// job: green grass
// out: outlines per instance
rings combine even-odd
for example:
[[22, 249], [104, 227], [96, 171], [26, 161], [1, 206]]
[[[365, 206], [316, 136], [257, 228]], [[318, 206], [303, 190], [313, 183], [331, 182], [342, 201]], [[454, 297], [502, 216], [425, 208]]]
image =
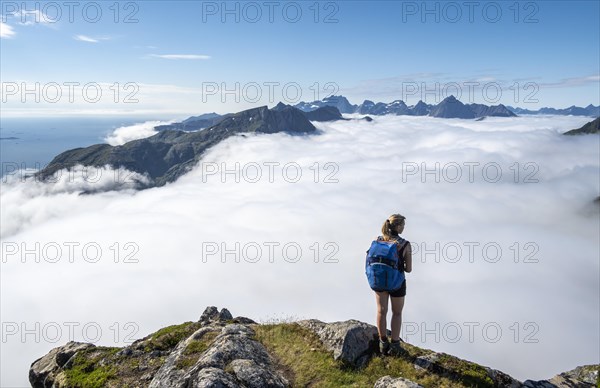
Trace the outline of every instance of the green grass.
[[67, 383], [66, 385], [70, 387], [85, 388], [100, 388], [105, 386], [107, 381], [116, 377], [116, 369], [112, 366], [102, 366], [98, 365], [99, 361], [105, 358], [111, 358], [121, 348], [101, 347], [95, 347], [78, 352], [74, 359], [72, 368], [65, 370], [65, 375]]
[[145, 351], [159, 350], [161, 351], [170, 350], [176, 346], [180, 341], [186, 338], [199, 328], [199, 324], [196, 322], [186, 322], [182, 324], [169, 326], [161, 329], [151, 335], [145, 346]]
[[494, 387], [494, 381], [489, 377], [485, 368], [480, 365], [462, 360], [456, 357], [441, 353], [437, 361], [444, 366], [448, 370], [457, 375], [457, 377], [465, 386], [488, 387]]
[[[327, 351], [313, 332], [295, 323], [281, 323], [277, 324], [261, 324], [254, 327], [256, 334], [255, 339], [262, 343], [276, 359], [281, 368], [293, 387], [337, 387], [341, 386], [350, 387], [359, 387], [372, 386], [381, 377], [388, 375], [395, 377], [403, 377], [416, 382], [426, 387], [463, 387], [460, 383], [423, 371], [416, 370], [411, 361], [402, 358], [374, 356], [364, 369], [359, 370], [347, 367], [340, 362], [334, 360], [332, 353]], [[424, 351], [414, 347], [409, 347], [409, 354], [414, 355], [424, 354]]]
[[191, 341], [187, 346], [183, 353], [183, 354], [188, 355], [203, 353], [212, 343], [216, 337], [220, 333], [217, 331], [206, 332], [200, 339], [195, 339]]

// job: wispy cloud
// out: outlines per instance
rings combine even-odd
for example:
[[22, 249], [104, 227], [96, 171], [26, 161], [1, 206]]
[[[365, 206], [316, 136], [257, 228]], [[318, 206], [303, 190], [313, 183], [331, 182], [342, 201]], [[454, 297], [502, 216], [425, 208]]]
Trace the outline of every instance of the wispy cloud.
[[97, 37], [92, 37], [85, 35], [77, 35], [73, 37], [75, 40], [92, 43], [98, 43], [103, 40], [110, 40], [111, 38], [107, 36]]
[[552, 87], [557, 88], [571, 87], [580, 86], [584, 86], [586, 85], [600, 82], [600, 73], [595, 75], [585, 76], [564, 78], [556, 82], [540, 83], [540, 86], [550, 88]]
[[151, 54], [150, 57], [162, 58], [163, 59], [177, 60], [181, 59], [190, 60], [206, 60], [211, 59], [211, 57], [207, 55], [184, 54], [161, 54], [163, 55], [155, 54]]
[[77, 35], [73, 37], [76, 40], [85, 42], [98, 43], [99, 41], [99, 40], [83, 35]]
[[12, 26], [9, 25], [1, 21], [0, 22], [0, 38], [5, 39], [9, 39], [15, 36], [16, 34]]
[[29, 11], [21, 10], [9, 15], [3, 15], [2, 18], [5, 21], [0, 21], [0, 38], [6, 39], [13, 38], [16, 34], [13, 27], [5, 22], [8, 18], [8, 16], [14, 18], [16, 23], [21, 26], [33, 26], [40, 25], [51, 28], [56, 29], [58, 28], [56, 20], [46, 15], [43, 11], [37, 10], [31, 10]]
[[32, 10], [28, 11], [22, 10], [14, 14], [14, 16], [20, 18], [19, 24], [27, 26], [32, 25], [53, 25], [57, 20], [50, 17], [46, 15], [43, 11], [39, 10]]

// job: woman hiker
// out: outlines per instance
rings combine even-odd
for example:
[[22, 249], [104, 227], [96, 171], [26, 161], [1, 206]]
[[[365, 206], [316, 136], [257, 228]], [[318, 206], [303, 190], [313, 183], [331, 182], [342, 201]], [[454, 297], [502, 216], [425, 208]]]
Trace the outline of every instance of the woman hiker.
[[[377, 326], [379, 337], [379, 347], [382, 354], [400, 355], [403, 351], [400, 345], [400, 334], [402, 318], [402, 313], [406, 292], [406, 278], [398, 289], [389, 292], [385, 291], [380, 292], [374, 291], [376, 295], [377, 309]], [[412, 251], [410, 243], [399, 235], [404, 231], [405, 223], [405, 217], [399, 214], [392, 214], [384, 223], [382, 227], [382, 236], [378, 236], [378, 240], [392, 241], [397, 239], [399, 248], [400, 269], [407, 273], [412, 272]], [[388, 341], [386, 324], [389, 298], [391, 301], [392, 311], [391, 324], [391, 343]]]

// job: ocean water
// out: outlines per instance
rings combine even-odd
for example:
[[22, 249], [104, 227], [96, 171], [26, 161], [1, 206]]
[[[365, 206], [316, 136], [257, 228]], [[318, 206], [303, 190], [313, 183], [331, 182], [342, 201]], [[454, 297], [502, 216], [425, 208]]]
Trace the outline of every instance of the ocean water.
[[[15, 165], [19, 168], [42, 168], [46, 165], [57, 155], [66, 150], [105, 142], [104, 138], [118, 128], [149, 120], [145, 118], [128, 119], [121, 117], [57, 117], [39, 118], [0, 118], [0, 160], [2, 167], [0, 176], [4, 176], [7, 171], [13, 171]], [[6, 139], [13, 137], [17, 139]]]

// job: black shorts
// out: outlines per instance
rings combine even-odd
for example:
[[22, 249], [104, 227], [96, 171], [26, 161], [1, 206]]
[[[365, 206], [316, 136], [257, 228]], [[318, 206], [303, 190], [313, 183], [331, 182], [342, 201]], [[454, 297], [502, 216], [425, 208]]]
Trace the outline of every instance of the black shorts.
[[396, 290], [389, 292], [389, 295], [392, 297], [404, 297], [406, 294], [406, 280], [405, 278], [400, 288]]

